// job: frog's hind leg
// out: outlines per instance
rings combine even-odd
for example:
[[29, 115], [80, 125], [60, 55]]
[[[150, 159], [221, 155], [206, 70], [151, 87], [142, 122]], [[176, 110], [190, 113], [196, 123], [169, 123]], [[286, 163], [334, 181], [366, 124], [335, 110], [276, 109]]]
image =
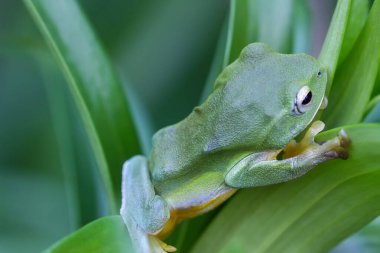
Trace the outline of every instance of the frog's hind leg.
[[170, 210], [166, 201], [161, 197], [155, 194], [154, 188], [151, 181], [146, 158], [142, 156], [135, 156], [126, 162], [123, 167], [122, 184], [122, 205], [120, 211], [120, 213], [128, 229], [135, 251], [141, 253], [162, 253], [175, 251], [174, 247], [167, 245], [155, 236], [166, 224], [170, 217]]

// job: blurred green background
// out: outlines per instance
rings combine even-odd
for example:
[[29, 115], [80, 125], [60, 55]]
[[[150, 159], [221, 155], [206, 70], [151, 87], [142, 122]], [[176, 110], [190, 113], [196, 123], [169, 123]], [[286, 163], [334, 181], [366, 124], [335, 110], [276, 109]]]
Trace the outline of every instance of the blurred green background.
[[[26, 8], [21, 1], [1, 0], [0, 5], [0, 252], [37, 252], [46, 248], [54, 242], [87, 223], [108, 213], [103, 200], [104, 196], [81, 122], [66, 88], [64, 79], [51, 53]], [[79, 2], [108, 54], [115, 65], [126, 89], [137, 124], [144, 152], [147, 153], [150, 145], [150, 137], [157, 129], [180, 120], [198, 103], [211, 66], [219, 36], [227, 16], [229, 0], [195, 1], [140, 1], [136, 0], [118, 1], [82, 0]], [[304, 24], [310, 28], [309, 46], [301, 50], [318, 57], [336, 1], [324, 0], [313, 0], [302, 3], [304, 16], [310, 21]], [[76, 168], [81, 168], [78, 173], [72, 173]]]

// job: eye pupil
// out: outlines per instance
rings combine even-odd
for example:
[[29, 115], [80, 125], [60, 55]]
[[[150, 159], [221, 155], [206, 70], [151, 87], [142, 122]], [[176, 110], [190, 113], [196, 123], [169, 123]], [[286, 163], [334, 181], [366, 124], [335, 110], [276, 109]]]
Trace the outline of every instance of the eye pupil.
[[302, 105], [307, 105], [309, 102], [310, 104], [310, 102], [312, 98], [312, 93], [310, 90], [305, 97], [302, 102]]
[[320, 77], [322, 73], [321, 72], [320, 70], [317, 74], [317, 77]]

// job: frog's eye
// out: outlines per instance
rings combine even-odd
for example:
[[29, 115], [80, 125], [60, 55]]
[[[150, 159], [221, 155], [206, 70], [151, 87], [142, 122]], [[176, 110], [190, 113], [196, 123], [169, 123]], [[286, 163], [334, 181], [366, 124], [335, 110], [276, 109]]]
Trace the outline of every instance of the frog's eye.
[[295, 99], [294, 104], [294, 106], [292, 112], [297, 115], [300, 115], [304, 113], [308, 110], [310, 103], [311, 105], [312, 97], [312, 93], [309, 87], [307, 86], [303, 86], [298, 92]]
[[317, 76], [319, 79], [322, 75], [322, 72], [320, 71], [318, 71]]

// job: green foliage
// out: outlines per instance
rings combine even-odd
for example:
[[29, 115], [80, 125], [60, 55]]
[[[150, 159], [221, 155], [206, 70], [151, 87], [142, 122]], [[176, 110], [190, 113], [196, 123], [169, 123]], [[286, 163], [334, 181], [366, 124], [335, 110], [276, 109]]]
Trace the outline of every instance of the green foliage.
[[[341, 64], [338, 68], [336, 74], [329, 98], [330, 105], [326, 110], [323, 119], [328, 127], [335, 127], [347, 124], [359, 123], [363, 117], [373, 89], [378, 71], [380, 50], [380, 28], [379, 23], [380, 9], [380, 5], [377, 0], [372, 7], [370, 14], [360, 34], [348, 56]], [[366, 15], [364, 11], [362, 19], [365, 19]], [[346, 42], [351, 38], [346, 38]]]
[[[1, 240], [23, 238], [17, 224], [32, 235], [31, 226], [45, 232], [32, 238], [36, 248], [48, 247], [48, 243], [63, 237], [45, 252], [132, 252], [127, 231], [120, 216], [105, 216], [117, 213], [120, 200], [121, 163], [135, 154], [149, 151], [149, 140], [153, 130], [181, 119], [211, 92], [214, 80], [224, 67], [235, 59], [246, 44], [256, 41], [265, 42], [283, 53], [306, 52], [311, 48], [311, 26], [309, 5], [303, 0], [232, 0], [228, 6], [226, 0], [146, 3], [134, 1], [104, 3], [100, 1], [79, 1], [83, 8], [75, 1], [24, 0], [25, 5], [37, 24], [66, 78], [66, 83], [62, 80], [45, 49], [33, 29], [31, 39], [11, 44], [32, 52], [42, 72], [46, 89], [56, 138], [51, 132], [47, 133], [46, 148], [39, 148], [43, 141], [32, 139], [33, 147], [26, 152], [31, 157], [45, 157], [50, 147], [56, 145], [58, 150], [50, 159], [60, 161], [58, 165], [50, 162], [48, 167], [62, 167], [61, 175], [50, 176], [51, 170], [31, 172], [22, 178], [0, 171], [0, 195], [2, 202], [13, 204], [0, 209], [0, 217], [10, 217], [6, 210], [13, 210], [17, 218], [7, 219], [8, 235], [0, 229], [0, 251], [9, 252]], [[206, 215], [182, 223], [168, 240], [183, 252], [325, 252], [356, 231], [363, 227], [380, 214], [380, 161], [378, 148], [380, 144], [380, 124], [367, 122], [380, 122], [380, 25], [380, 0], [375, 0], [371, 6], [367, 0], [338, 0], [332, 20], [319, 58], [328, 68], [330, 75], [328, 92], [330, 105], [320, 116], [330, 130], [318, 135], [319, 141], [328, 138], [344, 127], [352, 141], [349, 160], [328, 162], [319, 166], [300, 179], [285, 184], [242, 190], [220, 208]], [[333, 253], [348, 252], [345, 243], [354, 240], [362, 252], [378, 252], [380, 242], [373, 239], [379, 236], [379, 224], [375, 222], [335, 249]], [[59, 203], [45, 221], [33, 222], [42, 212], [31, 207], [39, 202], [38, 195], [44, 203]], [[29, 199], [23, 191], [4, 198], [6, 190], [23, 186], [30, 189]], [[0, 145], [0, 159], [5, 151], [10, 152], [12, 146]], [[18, 245], [17, 252], [24, 252], [31, 249]], [[10, 196], [20, 197], [21, 203], [12, 202]], [[184, 26], [176, 26], [176, 20], [182, 20]], [[0, 70], [3, 80], [7, 72]], [[23, 131], [16, 129], [16, 137]], [[0, 46], [5, 44], [0, 35]]]
[[120, 186], [121, 174], [119, 169], [127, 158], [139, 152], [139, 146], [127, 103], [121, 84], [116, 77], [109, 61], [75, 1], [56, 2], [46, 1], [32, 1], [26, 0], [25, 3], [41, 29], [58, 60], [66, 76], [71, 91], [85, 125], [87, 134], [91, 144], [107, 196], [108, 203], [111, 213], [116, 213], [120, 202]]
[[50, 248], [43, 252], [60, 253], [73, 253], [90, 252], [94, 253], [113, 252], [129, 252], [132, 243], [128, 239], [128, 232], [121, 217], [119, 216], [109, 216], [97, 220], [92, 223], [85, 226], [72, 235], [67, 237]]

